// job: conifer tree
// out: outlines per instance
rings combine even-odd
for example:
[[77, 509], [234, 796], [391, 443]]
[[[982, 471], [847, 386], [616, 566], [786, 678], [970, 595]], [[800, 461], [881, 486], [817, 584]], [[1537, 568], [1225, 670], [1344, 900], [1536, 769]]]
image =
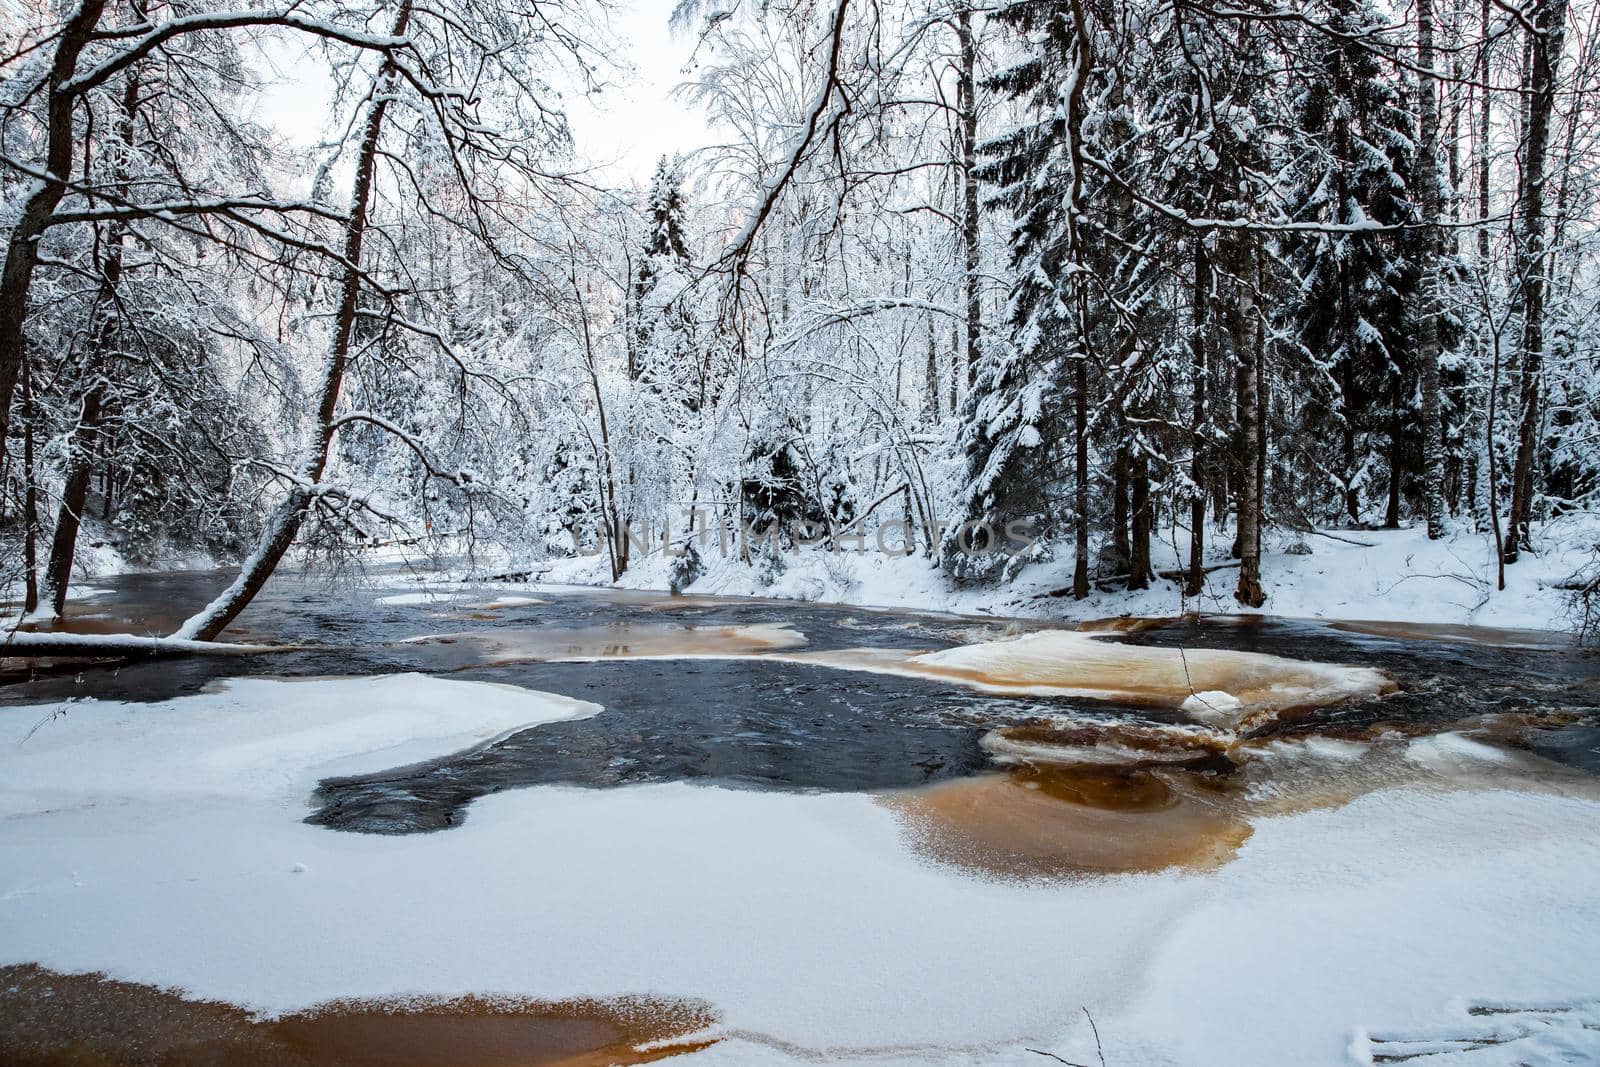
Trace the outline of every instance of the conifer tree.
[[[1017, 127], [983, 145], [979, 179], [997, 189], [994, 200], [1008, 209], [1014, 221], [1009, 243], [1014, 281], [1010, 302], [1011, 343], [986, 348], [961, 412], [960, 446], [966, 461], [961, 497], [969, 544], [962, 545], [959, 531], [947, 533], [941, 550], [948, 570], [960, 581], [992, 577], [1002, 556], [965, 551], [1011, 522], [1029, 522], [1035, 534], [1053, 533], [1062, 513], [1046, 506], [1060, 461], [1050, 446], [1073, 432], [1083, 449], [1081, 418], [1087, 374], [1081, 291], [1077, 293], [1076, 195], [1063, 204], [1063, 190], [1082, 189], [1079, 137], [1089, 65], [1086, 31], [1078, 4], [1023, 2], [1004, 7], [990, 17], [1016, 34], [1026, 50], [1024, 57], [989, 80], [987, 87], [1018, 102], [1025, 117]], [[1080, 543], [1075, 594], [1087, 593], [1085, 550]], [[1087, 457], [1073, 456], [1078, 482]], [[1079, 492], [1071, 508], [1081, 516], [1084, 500]], [[990, 532], [970, 532], [986, 523]]]
[[1386, 21], [1366, 0], [1332, 0], [1326, 17], [1340, 35], [1315, 35], [1305, 39], [1304, 84], [1293, 109], [1295, 164], [1290, 206], [1290, 221], [1326, 223], [1346, 229], [1290, 234], [1283, 249], [1298, 289], [1284, 304], [1284, 333], [1310, 379], [1303, 415], [1310, 440], [1326, 441], [1316, 466], [1332, 474], [1344, 513], [1352, 524], [1362, 518], [1362, 490], [1371, 475], [1375, 436], [1387, 436], [1391, 461], [1401, 453], [1395, 431], [1406, 423], [1392, 407], [1392, 397], [1404, 396], [1410, 339], [1408, 313], [1417, 295], [1418, 269], [1406, 237], [1383, 231], [1359, 233], [1361, 225], [1394, 226], [1416, 223], [1418, 213], [1412, 194], [1415, 145], [1394, 67], [1378, 58], [1363, 32]]

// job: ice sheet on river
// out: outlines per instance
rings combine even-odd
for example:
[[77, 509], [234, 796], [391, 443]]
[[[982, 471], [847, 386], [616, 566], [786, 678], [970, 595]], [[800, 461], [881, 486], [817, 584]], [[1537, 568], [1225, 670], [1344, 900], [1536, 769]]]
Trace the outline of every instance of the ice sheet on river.
[[[1040, 1062], [1024, 1048], [1046, 1048], [1077, 1062], [1096, 1062], [1081, 1004], [1096, 1018], [1110, 1063], [1343, 1063], [1359, 1029], [1396, 1033], [1437, 1024], [1441, 1009], [1460, 996], [1494, 1003], [1584, 997], [1600, 987], [1592, 884], [1600, 873], [1600, 804], [1582, 797], [1504, 789], [1438, 793], [1388, 788], [1335, 808], [1258, 819], [1232, 862], [1206, 875], [1167, 871], [1042, 884], [975, 878], [912, 847], [898, 814], [874, 795], [776, 793], [665, 784], [613, 789], [537, 788], [483, 798], [467, 823], [443, 833], [392, 838], [333, 833], [300, 821], [318, 775], [395, 765], [547, 717], [592, 713], [594, 705], [472, 682], [395, 675], [379, 679], [235, 682], [217, 692], [140, 705], [90, 701], [0, 713], [0, 855], [0, 964], [33, 961], [67, 972], [94, 970], [270, 1011], [291, 1011], [331, 999], [480, 993], [558, 999], [638, 991], [703, 999], [722, 1016], [724, 1041], [691, 1060], [699, 1064]], [[1045, 792], [997, 798], [1021, 819], [1036, 817]], [[1159, 793], [1134, 792], [1127, 804], [1164, 805]]]
[[580, 662], [607, 659], [666, 659], [733, 658], [805, 645], [805, 635], [781, 624], [708, 625], [662, 622], [617, 622], [612, 624], [577, 627], [501, 627], [419, 637], [407, 643], [418, 645], [459, 645], [471, 650], [462, 661], [499, 665], [531, 661]]
[[1074, 696], [1182, 710], [1196, 721], [1233, 729], [1290, 710], [1319, 707], [1350, 699], [1380, 695], [1395, 688], [1395, 682], [1380, 669], [1296, 660], [1258, 653], [1218, 649], [1134, 645], [1109, 640], [1105, 634], [1058, 630], [1046, 630], [919, 655], [882, 649], [790, 654], [789, 659], [843, 668], [949, 680], [998, 694]]
[[490, 742], [520, 728], [599, 713], [600, 705], [507, 685], [449, 680], [416, 674], [396, 674], [366, 678], [285, 680], [257, 678], [232, 679], [208, 694], [155, 704], [76, 701], [41, 707], [8, 708], [0, 718], [0, 815], [21, 817], [43, 813], [62, 803], [87, 808], [101, 802], [124, 805], [183, 797], [253, 797], [286, 793], [300, 805], [321, 776], [384, 770]]

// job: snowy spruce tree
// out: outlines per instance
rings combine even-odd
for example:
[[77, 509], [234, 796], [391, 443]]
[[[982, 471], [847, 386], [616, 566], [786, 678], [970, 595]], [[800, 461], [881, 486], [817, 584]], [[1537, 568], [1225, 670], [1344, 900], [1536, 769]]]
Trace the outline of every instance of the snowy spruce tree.
[[1380, 60], [1364, 33], [1387, 20], [1365, 0], [1333, 0], [1326, 17], [1341, 35], [1309, 37], [1302, 60], [1306, 84], [1294, 102], [1292, 131], [1294, 158], [1289, 214], [1293, 222], [1331, 224], [1329, 231], [1290, 233], [1282, 247], [1295, 287], [1281, 306], [1282, 334], [1297, 358], [1292, 363], [1305, 377], [1305, 400], [1298, 413], [1308, 447], [1316, 451], [1315, 466], [1329, 474], [1339, 510], [1351, 524], [1363, 520], [1365, 494], [1377, 488], [1386, 494], [1388, 517], [1397, 510], [1412, 428], [1408, 404], [1413, 388], [1411, 314], [1418, 295], [1419, 271], [1414, 236], [1376, 228], [1415, 225], [1418, 215], [1413, 192], [1416, 146], [1412, 116], [1406, 112], [1396, 68]]
[[644, 208], [645, 237], [631, 291], [632, 319], [629, 340], [629, 376], [643, 382], [693, 412], [704, 402], [704, 380], [699, 367], [692, 302], [694, 282], [685, 226], [686, 206], [678, 167], [664, 156], [658, 162]]
[[[946, 532], [940, 549], [945, 568], [958, 581], [984, 580], [997, 576], [1008, 557], [991, 550], [1009, 524], [1022, 523], [1037, 537], [1060, 534], [1064, 517], [1083, 517], [1081, 496], [1065, 508], [1053, 488], [1061, 479], [1067, 438], [1085, 449], [1086, 311], [1077, 273], [1083, 265], [1079, 229], [1083, 182], [1080, 138], [1090, 69], [1089, 29], [1079, 4], [1010, 4], [990, 16], [1016, 37], [1022, 57], [989, 79], [988, 88], [1013, 100], [1023, 118], [1016, 127], [979, 146], [985, 161], [977, 173], [1014, 220], [1009, 240], [1013, 280], [1009, 303], [1010, 343], [990, 345], [983, 353], [960, 413], [959, 445], [965, 466], [959, 500], [963, 525]], [[1079, 544], [1075, 592], [1087, 593], [1087, 545]], [[1080, 475], [1088, 457], [1073, 455]]]

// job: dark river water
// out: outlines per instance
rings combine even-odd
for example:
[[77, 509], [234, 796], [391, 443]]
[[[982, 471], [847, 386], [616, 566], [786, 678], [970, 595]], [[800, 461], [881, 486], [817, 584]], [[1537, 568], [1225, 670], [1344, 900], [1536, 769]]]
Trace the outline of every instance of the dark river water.
[[[244, 614], [224, 638], [303, 646], [271, 655], [173, 658], [39, 675], [0, 687], [0, 706], [47, 703], [77, 697], [148, 702], [193, 693], [230, 676], [357, 676], [410, 670], [521, 686], [592, 701], [606, 709], [593, 718], [540, 725], [479, 749], [385, 772], [322, 782], [308, 820], [342, 830], [399, 834], [442, 829], [461, 821], [472, 799], [507, 789], [557, 783], [595, 787], [686, 779], [760, 789], [860, 791], [912, 786], [981, 773], [993, 765], [978, 740], [989, 730], [1067, 711], [1142, 720], [1174, 717], [1087, 700], [993, 697], [950, 683], [751, 658], [487, 664], [475, 644], [406, 643], [409, 638], [441, 633], [614, 628], [625, 643], [628, 626], [781, 624], [805, 634], [807, 651], [866, 647], [934, 650], [1002, 635], [1007, 621], [735, 598], [713, 600], [574, 589], [530, 593], [546, 603], [480, 609], [465, 604], [388, 605], [377, 601], [396, 589], [281, 577]], [[1400, 684], [1396, 694], [1339, 705], [1270, 726], [1273, 733], [1362, 733], [1392, 724], [1405, 731], [1492, 715], [1521, 723], [1510, 742], [1600, 774], [1600, 658], [1559, 643], [1523, 649], [1484, 642], [1485, 635], [1430, 634], [1428, 638], [1342, 631], [1317, 622], [1276, 619], [1180, 620], [1112, 639], [1152, 645], [1223, 648], [1383, 668]], [[81, 604], [95, 626], [161, 633], [215, 594], [228, 578], [224, 572], [184, 572], [105, 579], [93, 584], [111, 592]], [[505, 590], [487, 588], [479, 603]], [[1010, 628], [1047, 625], [1036, 619]]]

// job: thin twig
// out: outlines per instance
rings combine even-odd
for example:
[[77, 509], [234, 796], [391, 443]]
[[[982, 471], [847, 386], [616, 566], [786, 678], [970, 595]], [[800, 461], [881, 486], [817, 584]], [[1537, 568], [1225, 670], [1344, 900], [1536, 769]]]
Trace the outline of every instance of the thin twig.
[[[1082, 1006], [1082, 1010], [1089, 1022], [1095, 1039], [1097, 1055], [1100, 1067], [1105, 1067], [1106, 1063], [1100, 1037], [1097, 1026], [1086, 1006]], [[1088, 1065], [1068, 1060], [1055, 1053], [1025, 1046], [1025, 1051], [1046, 1057], [1069, 1067], [1088, 1067]]]
[[66, 715], [70, 706], [75, 701], [69, 700], [64, 702], [58, 707], [52, 710], [35, 724], [17, 743], [19, 748], [24, 744], [47, 723]]
[[1083, 1012], [1090, 1023], [1093, 1034], [1095, 1038], [1098, 1058], [1101, 1067], [1105, 1067], [1105, 1059], [1097, 1026], [1094, 1021], [1086, 1006], [1082, 1006]]

